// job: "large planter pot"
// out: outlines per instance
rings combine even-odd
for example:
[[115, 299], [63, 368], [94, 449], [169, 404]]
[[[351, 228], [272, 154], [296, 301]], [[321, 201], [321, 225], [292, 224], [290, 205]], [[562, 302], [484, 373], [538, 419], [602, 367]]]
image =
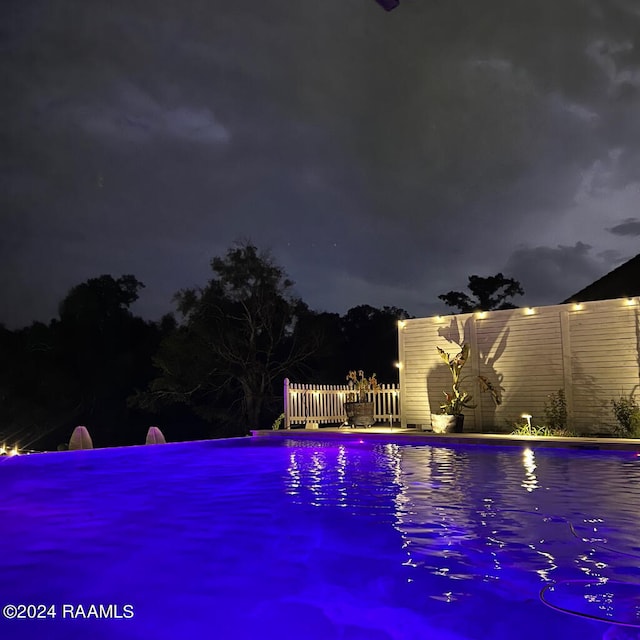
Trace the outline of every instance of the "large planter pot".
[[460, 414], [456, 415], [438, 414], [431, 414], [431, 425], [434, 433], [463, 433], [463, 427], [464, 415]]
[[368, 427], [374, 424], [374, 402], [345, 402], [344, 405], [348, 423], [352, 426], [361, 426]]

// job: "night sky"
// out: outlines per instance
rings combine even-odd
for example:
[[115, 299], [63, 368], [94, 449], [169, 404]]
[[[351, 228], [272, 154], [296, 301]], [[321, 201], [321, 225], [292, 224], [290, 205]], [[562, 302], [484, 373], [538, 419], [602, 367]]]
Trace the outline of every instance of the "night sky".
[[0, 321], [11, 329], [57, 316], [57, 305], [72, 286], [102, 274], [133, 274], [146, 285], [132, 311], [153, 320], [172, 310], [171, 296], [182, 287], [203, 286], [211, 274], [208, 261], [244, 238], [270, 251], [296, 283], [296, 291], [314, 310], [342, 312], [359, 304], [396, 305], [419, 317], [446, 310], [437, 294], [465, 288], [468, 276], [502, 273], [520, 280], [527, 295], [514, 301], [521, 305], [555, 304], [640, 252], [640, 3], [636, 0], [405, 0], [390, 14], [372, 0], [4, 0], [0, 5], [2, 102], [0, 125]]

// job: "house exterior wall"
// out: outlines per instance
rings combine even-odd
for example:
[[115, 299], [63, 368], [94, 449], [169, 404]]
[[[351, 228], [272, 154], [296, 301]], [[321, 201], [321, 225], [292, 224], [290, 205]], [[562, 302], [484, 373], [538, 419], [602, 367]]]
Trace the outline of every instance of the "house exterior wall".
[[[608, 432], [615, 423], [611, 408], [611, 399], [636, 391], [640, 385], [640, 299], [633, 298], [510, 310], [415, 319], [399, 322], [399, 338], [401, 409], [401, 424], [429, 425], [432, 411], [437, 413], [444, 398], [443, 391], [451, 389], [451, 378], [448, 368], [436, 351], [437, 346], [454, 355], [464, 341], [470, 344], [470, 359], [463, 371], [465, 379], [462, 388], [473, 394], [477, 408], [465, 410], [465, 431], [509, 431], [524, 413], [533, 415], [532, 424], [542, 424], [547, 396], [563, 388], [566, 396], [569, 426], [583, 433]], [[501, 392], [502, 404], [496, 407], [489, 393], [482, 393], [477, 383], [477, 375], [483, 375]]]

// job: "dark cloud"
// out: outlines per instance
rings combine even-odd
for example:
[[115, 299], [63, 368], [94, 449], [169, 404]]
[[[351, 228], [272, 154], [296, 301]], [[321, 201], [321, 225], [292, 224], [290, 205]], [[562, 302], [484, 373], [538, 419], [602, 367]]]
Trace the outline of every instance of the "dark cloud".
[[[640, 172], [640, 48], [637, 7], [626, 0], [500, 0], [403, 3], [390, 15], [371, 1], [273, 0], [160, 0], [156, 3], [93, 0], [89, 3], [6, 0], [0, 7], [0, 25], [4, 46], [0, 69], [4, 82], [4, 112], [0, 126], [1, 296], [8, 303], [0, 319], [12, 325], [53, 316], [57, 301], [78, 281], [104, 273], [133, 273], [147, 285], [137, 309], [151, 318], [165, 312], [176, 289], [205, 283], [210, 257], [223, 253], [238, 236], [266, 247], [284, 264], [309, 305], [339, 311], [361, 303], [399, 305], [418, 315], [440, 310], [439, 293], [466, 286], [468, 274], [491, 275], [512, 263], [540, 301], [555, 302], [570, 294], [550, 283], [546, 293], [536, 257], [551, 268], [566, 259], [570, 281], [588, 284], [604, 263], [602, 252], [634, 253], [629, 245], [635, 216]], [[594, 249], [580, 255], [581, 241]], [[535, 249], [513, 250], [525, 241]]]
[[612, 255], [592, 256], [592, 247], [578, 241], [574, 246], [539, 247], [520, 247], [513, 252], [506, 263], [504, 271], [521, 282], [526, 295], [518, 301], [521, 306], [547, 304], [558, 304], [571, 295], [602, 276], [617, 266]]
[[613, 227], [606, 229], [611, 233], [615, 235], [624, 236], [640, 236], [640, 221], [636, 218], [628, 218], [623, 222]]

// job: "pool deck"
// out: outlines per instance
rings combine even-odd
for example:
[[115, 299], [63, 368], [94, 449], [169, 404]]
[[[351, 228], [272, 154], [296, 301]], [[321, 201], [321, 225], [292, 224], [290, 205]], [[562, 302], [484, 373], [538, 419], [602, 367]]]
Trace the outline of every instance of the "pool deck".
[[366, 434], [368, 440], [407, 442], [425, 444], [455, 444], [507, 446], [520, 447], [524, 446], [581, 449], [586, 450], [614, 450], [636, 452], [640, 455], [640, 439], [593, 437], [524, 436], [518, 435], [469, 433], [439, 434], [413, 429], [404, 429], [387, 425], [379, 425], [369, 428], [324, 427], [317, 429], [296, 428], [287, 430], [255, 430], [251, 432], [254, 437], [293, 438], [352, 439]]

